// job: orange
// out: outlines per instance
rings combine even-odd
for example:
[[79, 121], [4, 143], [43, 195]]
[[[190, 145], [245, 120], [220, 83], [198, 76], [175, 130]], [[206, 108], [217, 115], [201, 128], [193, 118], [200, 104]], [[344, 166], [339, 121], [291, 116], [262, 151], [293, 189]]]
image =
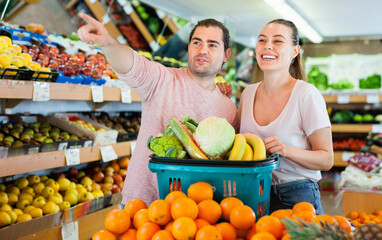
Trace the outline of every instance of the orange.
[[300, 219], [306, 222], [313, 223], [315, 219], [317, 216], [310, 211], [298, 211], [300, 212], [296, 212], [293, 216], [293, 219], [297, 222], [302, 225], [303, 224], [299, 221]]
[[197, 231], [198, 230], [203, 227], [207, 225], [211, 225], [210, 224], [207, 220], [203, 219], [198, 219], [198, 218], [194, 220], [195, 223], [197, 227]]
[[197, 217], [198, 213], [198, 206], [196, 202], [190, 198], [186, 197], [182, 197], [174, 200], [171, 206], [171, 215], [174, 220], [175, 220], [180, 217], [188, 217], [194, 220]]
[[119, 173], [120, 167], [117, 162], [113, 162], [113, 164], [112, 162], [110, 166], [115, 170], [113, 171], [117, 173], [118, 171]]
[[220, 232], [217, 228], [217, 227], [210, 225], [208, 225], [203, 227], [197, 232], [195, 240], [223, 240], [222, 234]]
[[188, 188], [187, 195], [188, 197], [192, 199], [197, 203], [201, 202], [201, 201], [209, 199], [213, 199], [213, 190], [212, 186], [208, 183], [204, 182], [198, 182], [193, 184]]
[[151, 240], [155, 233], [161, 230], [161, 229], [157, 224], [150, 222], [146, 222], [148, 223], [145, 223], [141, 226], [138, 228], [136, 237], [137, 239], [138, 240]]
[[256, 224], [254, 224], [248, 231], [246, 235], [246, 239], [252, 239], [250, 238], [256, 234]]
[[298, 202], [300, 203], [295, 204], [292, 209], [293, 213], [294, 214], [301, 211], [309, 211], [315, 214], [316, 214], [316, 211], [314, 207], [311, 203], [307, 202]]
[[213, 200], [207, 199], [208, 200], [204, 200], [199, 203], [198, 204], [198, 218], [207, 220], [210, 224], [214, 224], [218, 221], [222, 214], [222, 211], [220, 206], [217, 202]]
[[379, 210], [375, 212], [374, 215], [376, 216], [380, 216], [381, 215], [382, 217], [382, 210]]
[[126, 232], [119, 236], [118, 240], [136, 240], [137, 238], [136, 239], [137, 230], [135, 229], [128, 229]]
[[164, 228], [164, 230], [165, 230], [171, 233], [172, 232], [172, 228], [174, 221], [170, 221], [169, 224], [168, 222]]
[[174, 191], [170, 193], [166, 196], [165, 200], [170, 204], [171, 207], [172, 202], [176, 199], [180, 197], [187, 197], [187, 195], [181, 191]]
[[148, 209], [148, 217], [150, 221], [162, 226], [167, 224], [171, 219], [170, 206], [167, 201], [159, 199], [151, 203], [151, 204]]
[[117, 161], [121, 169], [126, 169], [128, 167], [130, 159], [129, 157], [124, 157], [119, 159], [117, 160], [119, 161]]
[[237, 239], [237, 235], [236, 230], [231, 223], [223, 222], [218, 224], [217, 223], [216, 227], [221, 234], [223, 240], [235, 240]]
[[230, 222], [235, 228], [240, 229], [249, 229], [254, 224], [256, 220], [256, 216], [254, 212], [250, 207], [245, 205], [241, 205], [234, 208], [232, 210], [230, 214]]
[[257, 233], [249, 240], [277, 240], [273, 235], [267, 232], [259, 232], [261, 233]]
[[92, 236], [92, 240], [116, 240], [116, 238], [113, 233], [110, 232], [106, 230], [101, 230], [97, 232]]
[[130, 226], [131, 222], [130, 218], [126, 211], [125, 211], [121, 209], [115, 209], [111, 211], [110, 211], [105, 218], [105, 228], [109, 231], [115, 234], [121, 234], [128, 230]]
[[331, 216], [326, 214], [320, 214], [322, 215], [317, 215], [317, 217], [315, 221], [319, 224], [318, 225], [322, 226], [321, 223], [322, 221], [325, 224], [338, 224], [336, 220]]
[[171, 233], [165, 230], [161, 230], [157, 232], [156, 232], [152, 238], [152, 240], [174, 240], [174, 238]]
[[136, 229], [137, 229], [145, 223], [149, 222], [150, 221], [148, 217], [148, 209], [140, 209], [135, 215], [133, 220], [133, 224]]
[[351, 229], [351, 225], [349, 221], [345, 218], [341, 216], [336, 215], [332, 217], [337, 221], [337, 222], [340, 228], [341, 229], [347, 232], [348, 233], [350, 233]]
[[187, 217], [178, 217], [174, 222], [172, 229], [172, 234], [175, 239], [179, 240], [183, 240], [194, 239], [195, 235], [196, 235], [197, 229], [195, 222], [191, 218]]
[[292, 218], [292, 216], [293, 214], [291, 209], [280, 209], [278, 210], [277, 210], [271, 213], [270, 216], [273, 216], [281, 220], [285, 220], [288, 216], [288, 218]]
[[227, 221], [229, 221], [230, 217], [230, 213], [233, 208], [240, 205], [244, 205], [242, 201], [239, 199], [235, 197], [226, 197], [228, 198], [224, 198], [220, 203], [220, 204], [222, 211], [222, 217]]
[[247, 234], [249, 230], [250, 229], [240, 229], [234, 228], [236, 229], [236, 233], [238, 238], [243, 238], [245, 239]]
[[289, 240], [293, 237], [291, 235], [287, 234], [286, 234], [280, 239], [283, 240]]
[[350, 219], [354, 220], [358, 218], [359, 213], [355, 211], [353, 211], [349, 213], [348, 216]]
[[139, 199], [134, 199], [130, 201], [126, 204], [126, 205], [124, 209], [129, 215], [131, 219], [132, 218], [133, 219], [135, 214], [140, 210], [142, 209], [146, 209], [147, 207], [146, 203], [143, 200]]
[[271, 216], [263, 216], [257, 221], [256, 226], [256, 232], [258, 233], [263, 232], [267, 232], [271, 234], [276, 238], [279, 239], [281, 238], [283, 234], [284, 226], [278, 218]]

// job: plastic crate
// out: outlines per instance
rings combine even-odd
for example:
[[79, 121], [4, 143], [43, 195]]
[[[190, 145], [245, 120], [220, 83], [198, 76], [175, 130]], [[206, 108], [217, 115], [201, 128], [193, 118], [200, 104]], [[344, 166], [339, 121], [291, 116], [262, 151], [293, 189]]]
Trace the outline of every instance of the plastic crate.
[[207, 182], [213, 186], [214, 190], [214, 200], [218, 202], [227, 197], [236, 197], [243, 201], [244, 204], [250, 206], [255, 212], [257, 217], [267, 215], [269, 211], [272, 170], [279, 167], [278, 155], [273, 155], [265, 160], [259, 161], [242, 161], [210, 160], [180, 159], [162, 158], [152, 155], [148, 166], [151, 171], [157, 173], [159, 192], [159, 196], [162, 200], [171, 192], [175, 190], [180, 190], [186, 193], [189, 186], [194, 183], [202, 181]]

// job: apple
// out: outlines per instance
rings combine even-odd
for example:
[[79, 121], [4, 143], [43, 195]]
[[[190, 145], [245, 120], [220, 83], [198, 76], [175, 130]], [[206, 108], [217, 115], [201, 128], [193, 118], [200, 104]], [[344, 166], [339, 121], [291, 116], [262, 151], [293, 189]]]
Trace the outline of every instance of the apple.
[[112, 187], [112, 185], [114, 184], [110, 183], [104, 183], [101, 187], [102, 190], [106, 190], [104, 189], [109, 190], [111, 191]]
[[101, 185], [97, 183], [93, 183], [92, 185], [92, 189], [93, 191], [100, 190], [101, 190]]
[[61, 172], [59, 174], [58, 172], [56, 177], [57, 179], [61, 178], [65, 178], [66, 177], [65, 173]]
[[123, 181], [123, 179], [121, 175], [119, 174], [115, 174], [113, 175], [114, 181], [115, 182], [117, 183]]
[[109, 183], [113, 184], [114, 182], [114, 178], [111, 176], [105, 176], [104, 179], [104, 183]]
[[126, 177], [127, 171], [126, 169], [121, 169], [120, 168], [119, 173], [122, 177], [124, 179]]
[[98, 183], [103, 181], [105, 177], [105, 175], [100, 171], [96, 173], [93, 175], [94, 182], [95, 181]]
[[121, 181], [115, 184], [121, 189], [123, 189], [124, 183], [124, 181]]
[[112, 189], [113, 190], [111, 190], [113, 194], [116, 193], [122, 192], [121, 191], [121, 189], [115, 184], [113, 184]]

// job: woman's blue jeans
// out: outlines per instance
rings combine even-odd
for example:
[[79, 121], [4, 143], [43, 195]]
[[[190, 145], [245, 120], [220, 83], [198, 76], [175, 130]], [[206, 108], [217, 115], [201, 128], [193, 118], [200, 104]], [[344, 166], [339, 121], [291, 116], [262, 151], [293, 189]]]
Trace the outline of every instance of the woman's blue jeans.
[[270, 208], [269, 214], [279, 209], [292, 209], [295, 204], [303, 201], [311, 203], [315, 207], [317, 215], [324, 214], [321, 202], [319, 189], [317, 183], [310, 180], [301, 180], [299, 181], [292, 182], [276, 185], [272, 185], [271, 189]]

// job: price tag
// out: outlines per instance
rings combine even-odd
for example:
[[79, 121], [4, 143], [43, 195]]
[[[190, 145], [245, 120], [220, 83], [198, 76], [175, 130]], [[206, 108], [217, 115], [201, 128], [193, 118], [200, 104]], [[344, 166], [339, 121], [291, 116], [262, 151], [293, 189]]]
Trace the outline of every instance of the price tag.
[[379, 103], [379, 94], [368, 94], [367, 97], [366, 102], [369, 103], [373, 104], [375, 103]]
[[157, 51], [159, 48], [159, 46], [157, 42], [155, 41], [153, 41], [149, 43], [150, 47], [153, 51]]
[[346, 161], [347, 162], [350, 158], [354, 156], [356, 154], [353, 152], [348, 152], [344, 151], [346, 152], [342, 152], [342, 161]]
[[65, 155], [67, 167], [68, 166], [76, 165], [80, 164], [80, 150], [78, 149], [66, 149], [65, 151]]
[[94, 102], [103, 102], [103, 87], [101, 86], [91, 86], [92, 94], [93, 103]]
[[126, 4], [123, 8], [126, 14], [129, 15], [133, 12], [133, 8], [132, 8], [131, 4], [127, 3], [129, 4]]
[[162, 19], [166, 16], [166, 13], [158, 9], [157, 11], [156, 9], [156, 12], [159, 18]]
[[97, 0], [89, 0], [90, 5], [91, 4], [94, 4]]
[[350, 96], [348, 95], [338, 95], [337, 98], [337, 103], [342, 104], [346, 104], [350, 102]]
[[118, 0], [118, 3], [122, 6], [124, 6], [127, 2], [127, 0]]
[[109, 23], [111, 19], [110, 18], [108, 14], [105, 14], [102, 18], [102, 24], [104, 25], [108, 23], [108, 21]]
[[117, 159], [118, 157], [113, 148], [111, 145], [106, 146], [100, 147], [100, 148], [102, 159], [105, 162], [107, 162]]
[[33, 101], [49, 101], [50, 99], [50, 92], [49, 83], [45, 82], [34, 82], [33, 86]]
[[62, 236], [62, 240], [79, 240], [78, 223], [76, 220], [75, 222], [73, 222], [63, 225], [62, 228], [61, 232]]
[[84, 147], [88, 147], [92, 146], [93, 141], [91, 140], [87, 140], [85, 141], [84, 142]]
[[136, 142], [132, 142], [130, 143], [131, 147], [130, 145], [131, 149], [131, 153], [132, 155], [134, 151], [136, 146]]
[[63, 150], [67, 149], [68, 143], [69, 142], [63, 142], [65, 143], [60, 143], [58, 147], [58, 150]]
[[126, 87], [122, 87], [121, 90], [121, 99], [122, 103], [130, 103], [132, 102], [131, 97], [131, 89]]
[[117, 40], [120, 44], [126, 44], [127, 42], [125, 38], [121, 35], [121, 36], [118, 37]]
[[382, 125], [380, 124], [373, 124], [372, 127], [372, 133], [382, 133]]

